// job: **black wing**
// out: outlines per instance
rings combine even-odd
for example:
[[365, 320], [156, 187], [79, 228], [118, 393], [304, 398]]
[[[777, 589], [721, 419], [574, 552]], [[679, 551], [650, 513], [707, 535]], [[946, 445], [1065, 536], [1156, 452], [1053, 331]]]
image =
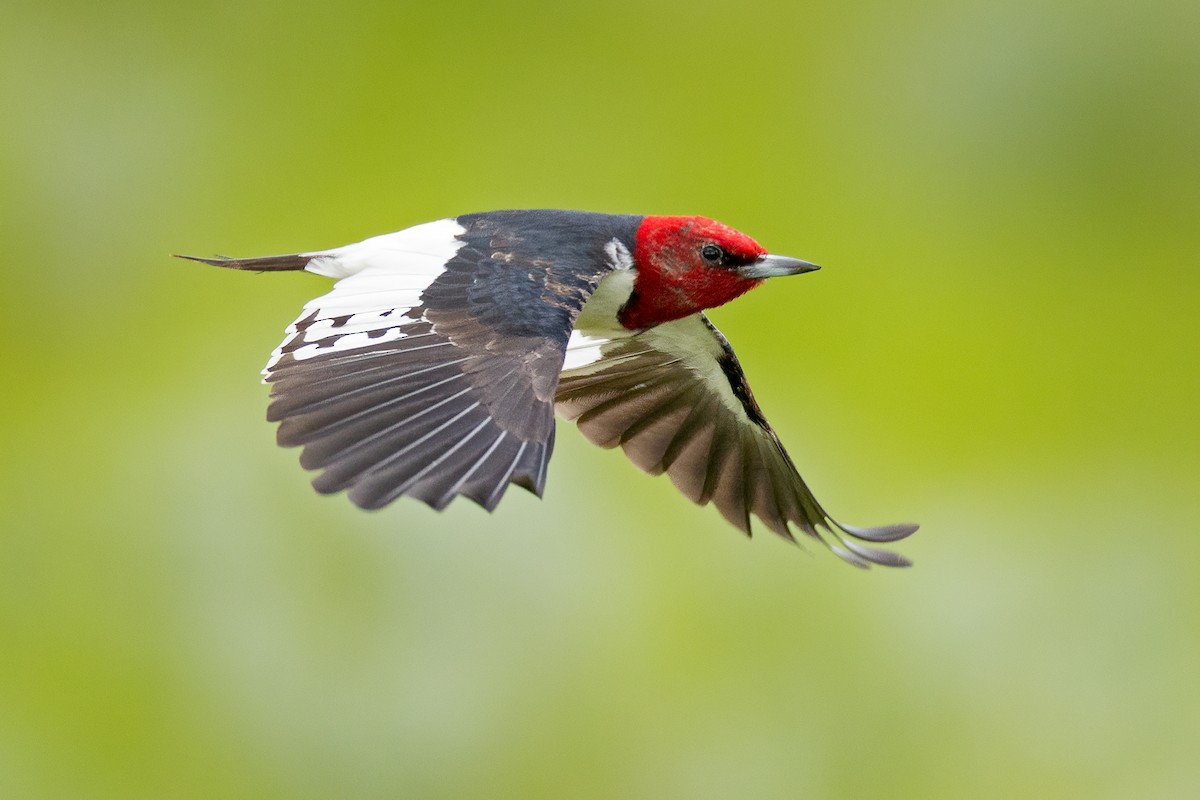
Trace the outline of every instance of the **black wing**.
[[560, 415], [576, 421], [583, 434], [596, 445], [609, 448], [619, 445], [639, 468], [654, 475], [666, 472], [683, 494], [701, 506], [711, 501], [728, 521], [749, 534], [752, 512], [773, 532], [792, 541], [789, 523], [822, 542], [847, 561], [863, 568], [870, 565], [905, 566], [911, 562], [898, 554], [858, 543], [898, 541], [914, 532], [918, 526], [909, 524], [859, 529], [838, 523], [817, 503], [755, 401], [730, 344], [702, 313], [630, 335], [602, 342], [579, 337], [559, 384], [555, 404]]
[[[443, 241], [395, 234], [320, 255], [332, 261], [308, 269], [345, 278], [326, 296], [310, 303], [264, 372], [273, 387], [268, 419], [279, 422], [279, 444], [303, 447], [301, 465], [323, 471], [313, 484], [323, 494], [346, 490], [353, 502], [364, 508], [379, 508], [406, 494], [439, 509], [461, 494], [492, 510], [511, 481], [541, 495], [554, 439], [553, 399], [573, 321], [602, 276], [613, 266], [596, 257], [613, 238], [629, 240], [638, 218], [528, 211], [473, 215], [440, 222]], [[559, 246], [545, 239], [557, 233]]]

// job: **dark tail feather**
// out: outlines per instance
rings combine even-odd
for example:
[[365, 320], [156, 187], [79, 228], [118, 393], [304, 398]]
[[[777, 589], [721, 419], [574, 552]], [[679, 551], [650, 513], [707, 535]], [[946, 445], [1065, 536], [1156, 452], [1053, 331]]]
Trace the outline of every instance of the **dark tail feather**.
[[245, 270], [265, 272], [272, 271], [293, 271], [304, 270], [314, 256], [301, 254], [284, 255], [239, 259], [222, 257], [206, 258], [184, 255], [175, 255], [175, 257], [194, 261], [215, 266], [240, 270]]

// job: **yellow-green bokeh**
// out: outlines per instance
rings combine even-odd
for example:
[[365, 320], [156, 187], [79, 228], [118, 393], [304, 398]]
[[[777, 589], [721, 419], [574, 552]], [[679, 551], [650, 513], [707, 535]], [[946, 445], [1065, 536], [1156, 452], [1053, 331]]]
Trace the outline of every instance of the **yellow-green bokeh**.
[[[1193, 2], [644, 3], [28, 3], [7, 4], [0, 34], [0, 229], [5, 265], [0, 300], [0, 797], [1181, 798], [1199, 794], [1200, 513], [1200, 7]], [[915, 570], [856, 572], [817, 547], [809, 555], [764, 535], [747, 543], [718, 518], [562, 426], [544, 502], [514, 490], [492, 517], [461, 502], [440, 515], [407, 501], [373, 515], [310, 491], [293, 452], [276, 450], [257, 371], [303, 302], [327, 286], [312, 275], [237, 275], [169, 259], [169, 252], [251, 255], [324, 248], [464, 211], [530, 206], [711, 215], [747, 231], [773, 250], [823, 263], [823, 272], [771, 284], [712, 315], [736, 346], [760, 401], [823, 503], [848, 523], [922, 522], [922, 532], [902, 546]]]

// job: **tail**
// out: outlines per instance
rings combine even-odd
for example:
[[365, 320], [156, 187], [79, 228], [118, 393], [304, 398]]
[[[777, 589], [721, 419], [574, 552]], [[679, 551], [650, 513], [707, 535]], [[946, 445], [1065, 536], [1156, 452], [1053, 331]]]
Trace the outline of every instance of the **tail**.
[[175, 257], [194, 261], [210, 265], [232, 269], [264, 272], [283, 271], [303, 271], [314, 257], [313, 255], [295, 254], [239, 259], [222, 257], [206, 258], [176, 254]]

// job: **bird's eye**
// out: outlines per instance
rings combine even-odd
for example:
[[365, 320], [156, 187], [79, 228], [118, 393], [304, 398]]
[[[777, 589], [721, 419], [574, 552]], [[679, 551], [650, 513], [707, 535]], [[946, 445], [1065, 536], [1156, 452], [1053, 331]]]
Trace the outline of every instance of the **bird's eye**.
[[703, 259], [711, 263], [719, 263], [725, 254], [723, 249], [719, 246], [715, 244], [710, 243], [703, 246], [701, 250], [701, 255]]

